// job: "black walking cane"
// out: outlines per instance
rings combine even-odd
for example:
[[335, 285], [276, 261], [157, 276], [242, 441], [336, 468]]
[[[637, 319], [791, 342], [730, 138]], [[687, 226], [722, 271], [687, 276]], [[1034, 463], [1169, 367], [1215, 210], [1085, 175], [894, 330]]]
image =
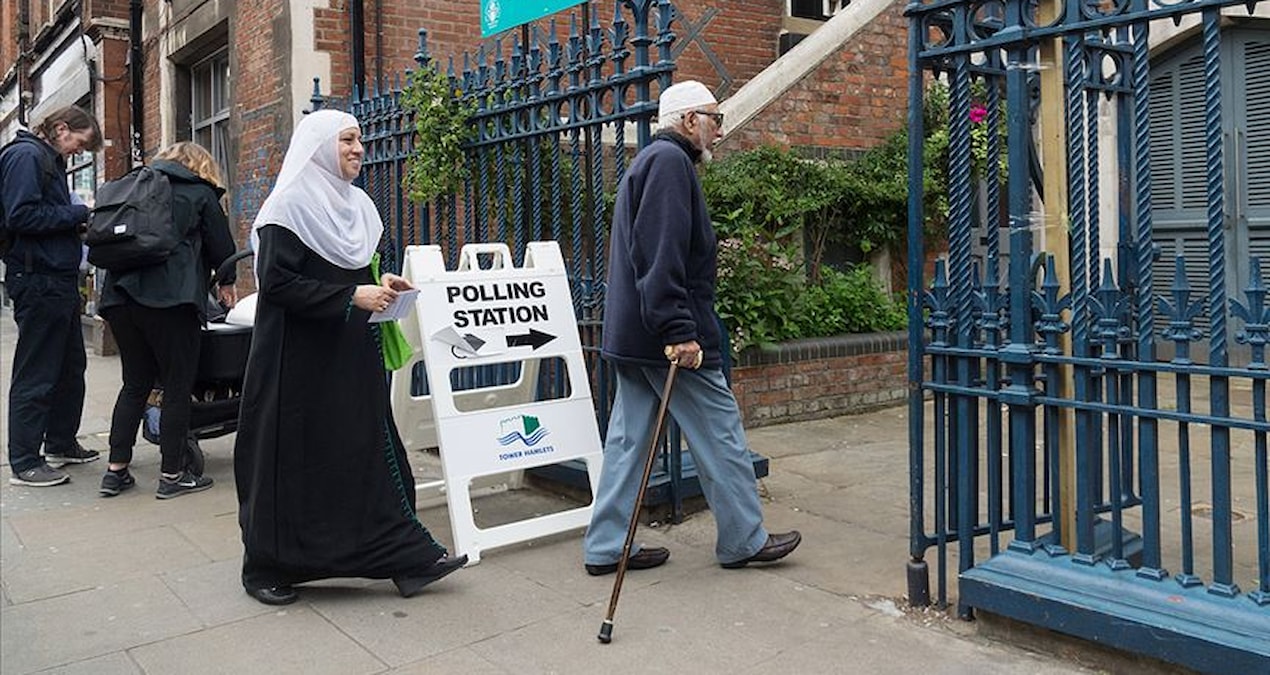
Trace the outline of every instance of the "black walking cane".
[[625, 540], [621, 557], [618, 563], [614, 584], [606, 615], [597, 637], [600, 642], [606, 644], [611, 642], [614, 615], [628, 563], [628, 559], [636, 530], [645, 490], [649, 481], [663, 430], [669, 401], [678, 367], [677, 361], [671, 361], [663, 389], [653, 434], [640, 485]]

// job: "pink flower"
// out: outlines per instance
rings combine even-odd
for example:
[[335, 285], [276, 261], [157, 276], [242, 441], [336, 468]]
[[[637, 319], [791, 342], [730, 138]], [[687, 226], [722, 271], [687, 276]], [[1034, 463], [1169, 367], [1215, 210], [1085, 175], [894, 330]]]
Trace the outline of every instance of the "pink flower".
[[973, 105], [969, 112], [969, 118], [971, 122], [976, 124], [981, 123], [986, 119], [988, 110], [983, 105]]

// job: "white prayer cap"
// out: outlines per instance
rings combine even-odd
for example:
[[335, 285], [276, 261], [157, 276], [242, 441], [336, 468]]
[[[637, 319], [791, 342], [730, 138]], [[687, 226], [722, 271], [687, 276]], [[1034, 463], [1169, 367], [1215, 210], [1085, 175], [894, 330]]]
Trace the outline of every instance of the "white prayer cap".
[[658, 115], [661, 120], [672, 114], [688, 110], [693, 110], [719, 103], [707, 87], [699, 81], [688, 80], [673, 85], [664, 90], [660, 95]]

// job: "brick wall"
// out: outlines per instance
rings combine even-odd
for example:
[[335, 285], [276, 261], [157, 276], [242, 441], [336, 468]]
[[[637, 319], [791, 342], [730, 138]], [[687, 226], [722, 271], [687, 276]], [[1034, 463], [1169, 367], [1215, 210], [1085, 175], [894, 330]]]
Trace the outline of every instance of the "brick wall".
[[127, 20], [129, 16], [129, 10], [130, 4], [129, 0], [82, 0], [85, 11], [88, 16], [97, 19], [108, 17], [118, 19]]
[[0, 6], [0, 78], [4, 77], [16, 63], [18, 55], [19, 23], [19, 13], [18, 2], [2, 2]]
[[[848, 45], [796, 85], [724, 144], [724, 152], [766, 143], [797, 147], [866, 148], [896, 128], [904, 118], [906, 68], [905, 42], [894, 38], [908, 30], [898, 2]], [[245, 230], [276, 175], [291, 130], [290, 75], [290, 4], [284, 0], [239, 0], [230, 22], [230, 66], [233, 77], [231, 132], [238, 147], [231, 149], [232, 211], [241, 232]], [[777, 0], [679, 0], [676, 4], [681, 15], [675, 23], [677, 66], [676, 80], [700, 79], [723, 97], [734, 93], [776, 58], [784, 3]], [[414, 66], [418, 28], [427, 28], [430, 54], [443, 65], [452, 57], [461, 69], [463, 55], [480, 47], [479, 3], [474, 0], [429, 0], [426, 4], [404, 0], [382, 0], [377, 15], [375, 2], [364, 2], [365, 74], [371, 86], [379, 69], [389, 85]], [[331, 73], [322, 83], [323, 92], [344, 100], [353, 88], [349, 0], [330, 0], [314, 11], [314, 49], [330, 55]], [[160, 36], [151, 32], [146, 39], [146, 149], [152, 153], [160, 139], [160, 106], [170, 104], [159, 99]], [[594, 2], [591, 7], [606, 28], [612, 19], [613, 3]], [[570, 18], [581, 14], [577, 9], [556, 15], [560, 37], [567, 39]], [[126, 7], [124, 0], [92, 0], [103, 7]], [[146, 0], [149, 22], [163, 0]], [[505, 51], [519, 31], [501, 34]]]
[[907, 59], [905, 38], [909, 25], [902, 14], [905, 2], [895, 3], [859, 32], [841, 49], [722, 144], [721, 152], [769, 144], [787, 147], [862, 150], [876, 145], [905, 123], [907, 104]]
[[168, 56], [161, 53], [161, 41], [157, 33], [157, 10], [165, 0], [145, 0], [143, 43], [143, 56], [144, 60], [143, 77], [144, 98], [142, 127], [143, 131], [142, 146], [148, 159], [157, 149], [162, 140], [161, 113], [161, 106], [171, 107], [173, 103], [168, 96], [161, 96], [159, 68]]
[[237, 142], [230, 156], [236, 157], [231, 212], [236, 222], [239, 240], [245, 242], [252, 219], [267, 195], [280, 168], [293, 125], [293, 113], [290, 92], [290, 20], [287, 0], [238, 0], [230, 30], [230, 69], [233, 74], [234, 100], [230, 121], [231, 134]]
[[750, 350], [742, 354], [732, 368], [732, 386], [746, 427], [754, 427], [835, 416], [903, 403], [907, 397], [907, 333], [897, 332], [810, 339], [793, 341], [768, 350]]
[[[907, 34], [907, 22], [902, 15], [904, 3], [898, 1], [837, 53], [726, 142], [720, 151], [744, 149], [761, 144], [800, 147], [864, 149], [876, 144], [903, 123], [907, 92], [907, 43], [894, 36]], [[705, 83], [723, 99], [732, 94], [776, 59], [784, 2], [769, 0], [734, 0], [725, 4], [712, 0], [679, 0], [675, 4], [680, 14], [673, 26], [677, 59], [676, 81], [694, 78]], [[414, 67], [418, 28], [427, 28], [429, 53], [443, 66], [453, 56], [456, 69], [462, 69], [464, 52], [475, 54], [480, 44], [479, 3], [474, 0], [433, 0], [419, 7], [411, 3], [386, 0], [378, 26], [371, 3], [366, 4], [365, 65], [368, 84], [373, 85], [378, 64], [388, 84], [406, 70]], [[331, 0], [330, 9], [317, 11], [317, 49], [331, 54], [332, 81], [323, 83], [324, 91], [345, 98], [352, 90], [348, 0]], [[577, 9], [555, 15], [560, 38], [567, 39], [570, 18], [581, 15]], [[596, 2], [590, 6], [605, 28], [612, 19], [613, 4]], [[506, 52], [519, 31], [500, 34]], [[380, 63], [376, 63], [376, 33], [382, 46]], [[546, 31], [549, 24], [540, 20], [539, 27]]]
[[121, 37], [117, 36], [105, 37], [98, 42], [98, 54], [99, 74], [102, 78], [96, 96], [96, 113], [104, 136], [110, 143], [104, 146], [101, 153], [103, 175], [98, 178], [103, 181], [120, 177], [129, 170], [131, 149], [130, 136], [131, 117], [130, 100], [127, 93], [130, 88], [127, 71], [128, 43], [125, 35]]
[[719, 98], [727, 98], [776, 59], [784, 2], [767, 0], [738, 0], [723, 4], [715, 0], [681, 0], [675, 3], [681, 16], [672, 27], [676, 35], [674, 48], [678, 54], [675, 81], [693, 79], [706, 83]]

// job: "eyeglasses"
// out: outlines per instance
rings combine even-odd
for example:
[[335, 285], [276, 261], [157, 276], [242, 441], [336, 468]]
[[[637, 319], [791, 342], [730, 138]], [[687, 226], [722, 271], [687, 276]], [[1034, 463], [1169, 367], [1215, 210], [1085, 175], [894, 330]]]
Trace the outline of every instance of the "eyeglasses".
[[717, 126], [721, 128], [723, 126], [724, 118], [724, 114], [720, 112], [712, 112], [700, 110], [694, 110], [694, 114], [707, 116], [713, 119]]

